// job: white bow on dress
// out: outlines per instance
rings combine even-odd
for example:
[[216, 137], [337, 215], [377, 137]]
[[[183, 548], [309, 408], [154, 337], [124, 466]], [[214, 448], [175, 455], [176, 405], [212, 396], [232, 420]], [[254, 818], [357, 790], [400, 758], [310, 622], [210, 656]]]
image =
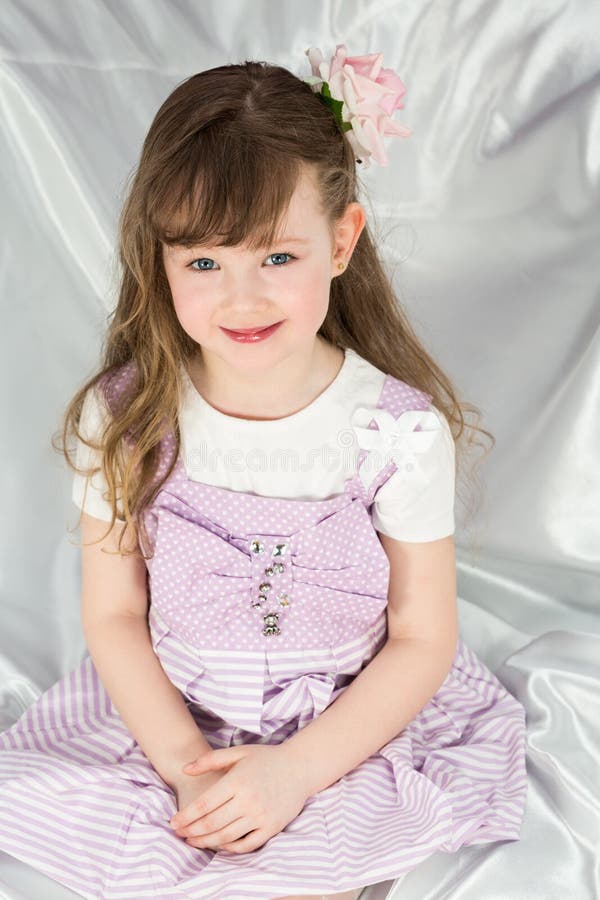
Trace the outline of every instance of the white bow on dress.
[[[405, 410], [396, 419], [387, 409], [359, 407], [352, 414], [351, 423], [360, 448], [376, 454], [375, 459], [370, 461], [369, 466], [372, 477], [392, 459], [399, 470], [410, 473], [411, 481], [425, 481], [427, 476], [419, 457], [431, 448], [442, 429], [442, 423], [435, 412], [427, 410]], [[378, 428], [374, 429], [367, 427], [372, 418], [376, 421]], [[418, 424], [422, 430], [415, 431]]]

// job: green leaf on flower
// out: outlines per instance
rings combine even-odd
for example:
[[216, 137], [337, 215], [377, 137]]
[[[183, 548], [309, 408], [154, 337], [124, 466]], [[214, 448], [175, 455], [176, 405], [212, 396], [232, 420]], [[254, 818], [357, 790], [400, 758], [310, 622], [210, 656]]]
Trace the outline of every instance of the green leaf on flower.
[[332, 98], [328, 84], [324, 81], [319, 96], [324, 104], [330, 108], [343, 131], [348, 131], [352, 127], [351, 123], [343, 120], [342, 113], [343, 101]]

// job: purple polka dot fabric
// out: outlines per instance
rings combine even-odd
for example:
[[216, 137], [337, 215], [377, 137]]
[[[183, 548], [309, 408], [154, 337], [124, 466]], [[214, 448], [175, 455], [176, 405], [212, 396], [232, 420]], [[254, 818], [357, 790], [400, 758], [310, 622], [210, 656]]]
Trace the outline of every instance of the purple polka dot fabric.
[[[338, 892], [401, 876], [438, 850], [453, 852], [464, 846], [519, 838], [526, 797], [525, 709], [459, 637], [451, 670], [434, 696], [402, 732], [350, 772], [308, 800], [298, 817], [260, 848], [244, 854], [190, 847], [167, 824], [176, 809], [174, 794], [155, 771], [119, 717], [89, 657], [30, 706], [10, 729], [0, 734], [0, 847], [87, 898], [204, 898], [212, 900], [269, 899], [288, 894]], [[385, 643], [389, 562], [369, 516], [376, 491], [397, 468], [389, 461], [366, 488], [358, 474], [368, 452], [363, 450], [342, 494], [321, 500], [281, 499], [230, 490], [188, 479], [181, 457], [144, 516], [153, 555], [148, 561], [151, 640], [166, 674], [184, 696], [190, 712], [213, 749], [244, 743], [279, 743], [313, 720], [339, 696]], [[407, 409], [429, 409], [431, 397], [387, 375], [377, 406], [397, 417]], [[109, 406], [125, 401], [134, 371], [130, 362], [103, 385]], [[175, 439], [170, 432], [161, 442], [161, 478], [174, 456]]]

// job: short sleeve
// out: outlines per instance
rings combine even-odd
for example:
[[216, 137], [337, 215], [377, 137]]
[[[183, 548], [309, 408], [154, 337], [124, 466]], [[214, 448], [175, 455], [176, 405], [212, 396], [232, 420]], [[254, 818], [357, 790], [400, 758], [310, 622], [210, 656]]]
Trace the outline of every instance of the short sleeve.
[[443, 413], [432, 406], [430, 411], [437, 415], [441, 426], [432, 445], [418, 458], [423, 476], [420, 480], [411, 477], [410, 472], [398, 469], [376, 492], [372, 512], [372, 524], [379, 531], [398, 540], [410, 542], [424, 542], [436, 540], [453, 534], [455, 530], [454, 511], [455, 489], [455, 442], [448, 422]]
[[[113, 518], [111, 504], [102, 496], [109, 491], [101, 469], [90, 477], [76, 472], [73, 479], [72, 490], [72, 499], [75, 505], [90, 515], [109, 521]], [[79, 430], [87, 438], [98, 440], [101, 435], [109, 413], [103, 396], [95, 385], [86, 394], [82, 408]], [[76, 463], [79, 468], [100, 465], [101, 453], [86, 445], [78, 437], [76, 449]], [[118, 518], [123, 519], [121, 506], [117, 503]], [[121, 498], [117, 490], [117, 501]]]

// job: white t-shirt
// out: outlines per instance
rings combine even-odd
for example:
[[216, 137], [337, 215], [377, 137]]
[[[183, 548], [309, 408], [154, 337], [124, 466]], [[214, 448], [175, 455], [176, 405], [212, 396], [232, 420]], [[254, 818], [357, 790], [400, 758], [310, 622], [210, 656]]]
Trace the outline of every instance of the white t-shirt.
[[[342, 492], [345, 480], [357, 470], [360, 431], [353, 426], [358, 407], [376, 408], [386, 374], [347, 347], [341, 369], [327, 388], [309, 405], [289, 416], [268, 420], [250, 420], [230, 416], [215, 409], [199, 393], [182, 365], [184, 387], [179, 415], [182, 458], [187, 475], [193, 480], [234, 490], [282, 498], [323, 499]], [[414, 465], [401, 465], [376, 492], [371, 514], [374, 528], [399, 540], [414, 542], [431, 541], [454, 533], [455, 445], [446, 417], [432, 405], [425, 415], [434, 425], [429, 447], [418, 454], [419, 478]], [[101, 494], [107, 489], [100, 471], [88, 483], [85, 499], [86, 477], [75, 473], [72, 494], [73, 502], [89, 514], [104, 520], [111, 519], [110, 506]], [[108, 413], [105, 400], [96, 388], [85, 397], [79, 430], [87, 437], [98, 433]], [[365, 457], [360, 476], [366, 485], [385, 464], [386, 458], [379, 450]], [[77, 466], [97, 460], [97, 454], [79, 441], [77, 447]]]

